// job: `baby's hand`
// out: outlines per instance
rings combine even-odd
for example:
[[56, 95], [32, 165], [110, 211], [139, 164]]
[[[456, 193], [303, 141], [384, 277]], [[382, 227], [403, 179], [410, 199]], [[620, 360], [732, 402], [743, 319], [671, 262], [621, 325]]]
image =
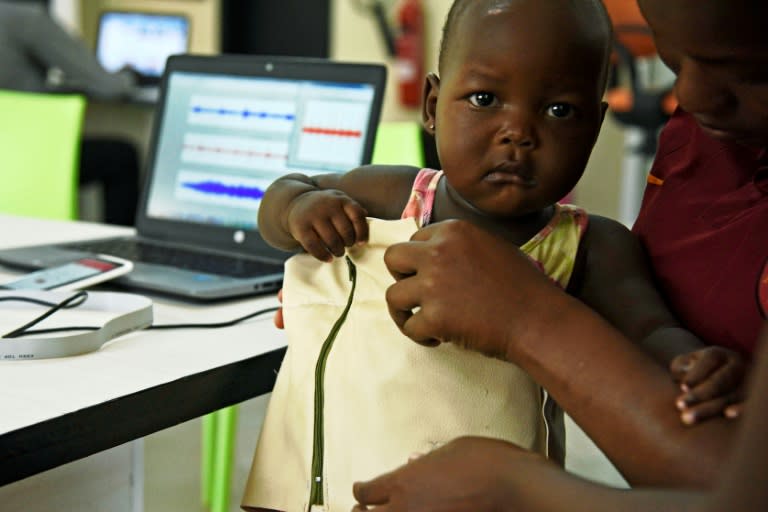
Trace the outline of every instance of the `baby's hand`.
[[681, 413], [681, 420], [684, 424], [691, 425], [708, 418], [721, 415], [731, 418], [737, 417], [741, 410], [741, 403], [743, 399], [743, 382], [746, 371], [746, 363], [740, 354], [722, 347], [712, 346], [675, 357], [669, 365], [674, 379], [680, 384], [682, 393], [676, 400], [676, 407]]
[[334, 256], [344, 256], [345, 248], [368, 239], [367, 211], [358, 203], [341, 191], [328, 189], [308, 192], [301, 194], [290, 203], [285, 227], [291, 235], [309, 254], [322, 261], [331, 261]]

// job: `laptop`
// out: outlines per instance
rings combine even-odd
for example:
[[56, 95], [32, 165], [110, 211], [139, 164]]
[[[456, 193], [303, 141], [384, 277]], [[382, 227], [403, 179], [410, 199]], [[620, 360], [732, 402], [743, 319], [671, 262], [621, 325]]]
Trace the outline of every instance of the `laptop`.
[[190, 28], [188, 19], [185, 15], [160, 13], [119, 11], [106, 11], [100, 14], [95, 47], [96, 58], [107, 71], [115, 72], [129, 65], [140, 74], [143, 86], [157, 86], [160, 82], [167, 59], [170, 55], [187, 53], [189, 46]]
[[345, 171], [370, 162], [383, 99], [387, 68], [378, 64], [362, 64], [307, 58], [231, 55], [206, 56], [178, 55], [169, 58], [163, 78], [150, 144], [147, 173], [137, 212], [136, 236], [0, 250], [0, 263], [21, 268], [44, 268], [100, 253], [133, 260], [134, 271], [113, 281], [123, 286], [191, 299], [213, 300], [274, 291], [281, 287], [284, 261], [291, 255], [270, 247], [258, 233], [257, 212], [265, 189], [276, 179], [291, 172], [314, 174]]

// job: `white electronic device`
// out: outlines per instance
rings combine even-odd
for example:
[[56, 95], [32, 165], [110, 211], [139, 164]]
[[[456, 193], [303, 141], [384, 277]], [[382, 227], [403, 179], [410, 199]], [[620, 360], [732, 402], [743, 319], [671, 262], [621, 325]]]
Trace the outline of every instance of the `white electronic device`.
[[32, 272], [10, 282], [0, 284], [0, 288], [4, 289], [25, 290], [53, 290], [62, 291], [82, 289], [123, 275], [131, 271], [133, 267], [133, 262], [112, 256], [100, 254], [96, 256], [81, 258], [71, 262]]
[[[134, 294], [114, 292], [71, 292], [36, 290], [0, 290], [0, 333], [11, 326], [14, 330], [0, 337], [0, 361], [17, 361], [74, 356], [96, 351], [108, 341], [137, 330], [144, 329], [153, 324], [153, 303], [146, 297]], [[43, 329], [37, 334], [28, 331], [29, 337], [19, 337], [15, 334], [20, 324], [36, 317], [42, 319], [46, 310], [74, 299], [81, 301], [65, 309], [61, 309], [53, 316], [44, 317], [46, 324], [40, 324]], [[55, 327], [64, 327], [75, 333], [51, 333], [56, 331]], [[92, 327], [78, 327], [66, 328], [70, 325], [78, 326], [87, 325]]]

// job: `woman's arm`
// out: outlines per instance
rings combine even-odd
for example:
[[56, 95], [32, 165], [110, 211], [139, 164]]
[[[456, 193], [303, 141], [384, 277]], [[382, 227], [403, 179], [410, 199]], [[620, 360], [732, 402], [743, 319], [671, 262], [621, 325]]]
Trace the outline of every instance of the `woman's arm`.
[[610, 489], [578, 478], [563, 471], [539, 455], [499, 440], [473, 437], [460, 438], [393, 471], [367, 482], [355, 483], [353, 492], [360, 505], [354, 510], [367, 510], [423, 512], [438, 510], [477, 512], [505, 510], [523, 510], [531, 512], [607, 512], [624, 511], [647, 512], [719, 512], [723, 511], [760, 512], [768, 509], [768, 487], [765, 476], [768, 472], [768, 445], [763, 441], [768, 427], [768, 324], [760, 341], [762, 349], [746, 410], [743, 427], [736, 442], [734, 452], [722, 472], [722, 477], [714, 491], [690, 491], [670, 489]]
[[681, 386], [675, 401], [682, 423], [691, 424], [716, 416], [722, 416], [728, 406], [741, 400], [746, 367], [744, 356], [723, 347], [709, 346], [691, 332], [680, 325], [656, 288], [645, 252], [640, 243], [630, 231], [616, 221], [593, 215], [580, 248], [580, 254], [585, 262], [578, 284], [571, 291], [670, 371], [670, 376]]
[[30, 58], [42, 63], [48, 68], [58, 68], [63, 72], [65, 81], [63, 85], [69, 89], [80, 91], [94, 98], [111, 99], [128, 95], [136, 87], [136, 78], [133, 73], [126, 71], [111, 73], [101, 66], [91, 50], [87, 48], [83, 42], [67, 32], [43, 10], [31, 7], [25, 10], [24, 19], [18, 21], [23, 28], [19, 35]]
[[734, 443], [733, 452], [727, 465], [722, 472], [722, 482], [712, 501], [711, 511], [730, 510], [744, 512], [758, 512], [768, 510], [768, 444], [765, 439], [768, 428], [768, 322], [765, 322], [758, 344], [758, 354], [749, 386], [748, 397], [744, 405], [744, 411], [740, 421], [742, 425]]
[[516, 247], [465, 221], [447, 221], [426, 227], [415, 234], [412, 241], [390, 247], [384, 259], [397, 281], [386, 293], [392, 317], [405, 334], [418, 342], [448, 341], [519, 365], [544, 387], [597, 444], [630, 482], [636, 485], [710, 485], [727, 455], [734, 426], [719, 418], [691, 428], [680, 424], [673, 404], [678, 389], [664, 369], [589, 307], [555, 287]]
[[367, 482], [356, 483], [353, 487], [354, 495], [360, 505], [354, 510], [379, 510], [383, 512], [424, 512], [438, 510], [457, 512], [495, 512], [501, 510], [536, 512], [611, 512], [624, 511], [647, 512], [704, 512], [705, 494], [696, 492], [611, 489], [576, 477], [535, 453], [529, 452], [507, 442], [488, 438], [467, 437], [457, 439], [393, 471]]
[[720, 417], [692, 427], [682, 425], [674, 404], [680, 392], [669, 372], [585, 305], [555, 290], [548, 294], [549, 319], [545, 315], [535, 337], [524, 336], [508, 345], [507, 358], [521, 365], [548, 391], [601, 449], [633, 486], [709, 486], [716, 479], [727, 456], [736, 425]]

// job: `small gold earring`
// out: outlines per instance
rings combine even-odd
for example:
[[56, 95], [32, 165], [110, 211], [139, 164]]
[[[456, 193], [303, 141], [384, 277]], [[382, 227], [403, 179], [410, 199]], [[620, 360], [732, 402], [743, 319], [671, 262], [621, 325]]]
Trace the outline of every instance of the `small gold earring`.
[[435, 129], [435, 125], [434, 124], [430, 124], [429, 127], [430, 130], [434, 130]]

